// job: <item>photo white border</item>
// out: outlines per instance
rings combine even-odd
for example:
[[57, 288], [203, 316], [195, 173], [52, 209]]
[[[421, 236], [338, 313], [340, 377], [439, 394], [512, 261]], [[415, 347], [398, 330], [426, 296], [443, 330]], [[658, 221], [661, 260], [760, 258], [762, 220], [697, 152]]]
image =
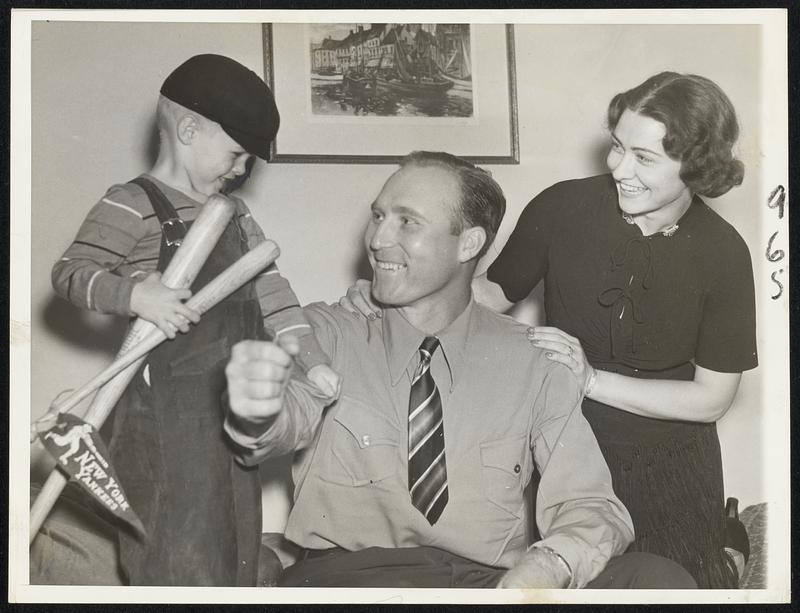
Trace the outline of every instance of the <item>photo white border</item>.
[[[764, 376], [764, 410], [765, 454], [769, 468], [768, 499], [786, 503], [770, 505], [768, 590], [641, 591], [625, 590], [447, 590], [244, 588], [173, 588], [46, 586], [28, 586], [28, 524], [30, 392], [31, 126], [31, 22], [36, 20], [174, 22], [328, 22], [346, 20], [342, 11], [61, 10], [17, 9], [11, 11], [11, 162], [10, 381], [8, 601], [13, 602], [63, 602], [306, 603], [320, 602], [451, 603], [712, 603], [789, 602], [791, 577], [790, 554], [789, 356], [789, 260], [785, 260], [784, 297], [758, 312], [759, 335], [768, 338], [770, 352], [759, 357]], [[762, 185], [788, 184], [788, 116], [787, 15], [784, 9], [682, 9], [592, 10], [424, 11], [415, 20], [444, 23], [463, 19], [474, 23], [554, 24], [571, 23], [612, 24], [760, 24], [762, 28], [762, 108], [771, 108], [771, 113], [762, 113]], [[770, 231], [779, 230], [783, 241], [774, 245], [788, 251], [788, 215], [779, 223], [774, 212], [759, 202], [759, 211], [765, 229], [764, 248]], [[410, 11], [358, 10], [358, 22], [386, 22], [412, 19]], [[763, 295], [775, 290], [768, 277], [758, 291]], [[763, 251], [753, 253], [755, 265], [763, 265]]]

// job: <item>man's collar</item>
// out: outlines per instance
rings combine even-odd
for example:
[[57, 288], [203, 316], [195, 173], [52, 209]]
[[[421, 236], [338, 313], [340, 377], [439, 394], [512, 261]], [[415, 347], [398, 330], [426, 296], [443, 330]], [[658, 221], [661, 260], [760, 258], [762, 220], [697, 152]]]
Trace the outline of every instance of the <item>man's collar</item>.
[[[416, 367], [419, 348], [426, 335], [408, 322], [397, 309], [389, 308], [384, 310], [382, 324], [387, 362], [389, 366], [392, 386], [397, 385], [409, 366]], [[452, 323], [436, 335], [450, 372], [450, 387], [454, 385], [462, 368], [466, 354], [466, 347], [471, 327], [474, 299], [471, 298], [466, 308]]]

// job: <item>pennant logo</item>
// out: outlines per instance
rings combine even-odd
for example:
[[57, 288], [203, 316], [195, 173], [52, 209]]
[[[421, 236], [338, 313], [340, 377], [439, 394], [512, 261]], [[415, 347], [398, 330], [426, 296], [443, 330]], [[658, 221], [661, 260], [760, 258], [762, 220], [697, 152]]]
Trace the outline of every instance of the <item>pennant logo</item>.
[[99, 503], [142, 535], [146, 535], [143, 524], [128, 503], [125, 493], [109, 460], [107, 451], [101, 437], [95, 428], [78, 417], [69, 413], [61, 413], [52, 427], [38, 432], [38, 436], [47, 450], [55, 459], [60, 467], [76, 481]]

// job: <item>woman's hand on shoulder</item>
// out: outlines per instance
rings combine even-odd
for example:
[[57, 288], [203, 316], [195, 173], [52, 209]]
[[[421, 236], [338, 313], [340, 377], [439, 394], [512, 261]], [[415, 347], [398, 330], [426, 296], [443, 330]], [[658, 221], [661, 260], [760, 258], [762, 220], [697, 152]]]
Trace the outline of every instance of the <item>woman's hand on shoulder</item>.
[[346, 295], [339, 299], [339, 305], [357, 316], [364, 316], [371, 320], [382, 317], [382, 309], [372, 300], [371, 293], [371, 288], [372, 284], [369, 280], [363, 279], [358, 279], [352, 286], [348, 288]]
[[528, 339], [536, 346], [546, 351], [544, 356], [551, 360], [565, 365], [573, 372], [586, 396], [590, 392], [596, 375], [594, 369], [588, 361], [582, 348], [580, 341], [576, 338], [555, 327], [538, 326], [528, 328]]

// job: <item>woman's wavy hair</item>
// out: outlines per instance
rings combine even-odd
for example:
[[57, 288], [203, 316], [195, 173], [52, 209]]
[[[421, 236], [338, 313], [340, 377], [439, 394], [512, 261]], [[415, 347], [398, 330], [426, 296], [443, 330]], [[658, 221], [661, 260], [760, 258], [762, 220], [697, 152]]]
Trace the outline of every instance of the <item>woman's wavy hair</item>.
[[744, 164], [734, 157], [732, 149], [739, 135], [739, 128], [734, 108], [727, 96], [713, 81], [698, 75], [663, 72], [649, 78], [639, 86], [614, 96], [609, 105], [607, 115], [608, 125], [611, 130], [615, 128], [623, 112], [627, 109], [660, 122], [667, 128], [662, 147], [672, 159], [681, 162], [680, 177], [691, 191], [703, 196], [716, 197], [741, 184], [744, 174]]

